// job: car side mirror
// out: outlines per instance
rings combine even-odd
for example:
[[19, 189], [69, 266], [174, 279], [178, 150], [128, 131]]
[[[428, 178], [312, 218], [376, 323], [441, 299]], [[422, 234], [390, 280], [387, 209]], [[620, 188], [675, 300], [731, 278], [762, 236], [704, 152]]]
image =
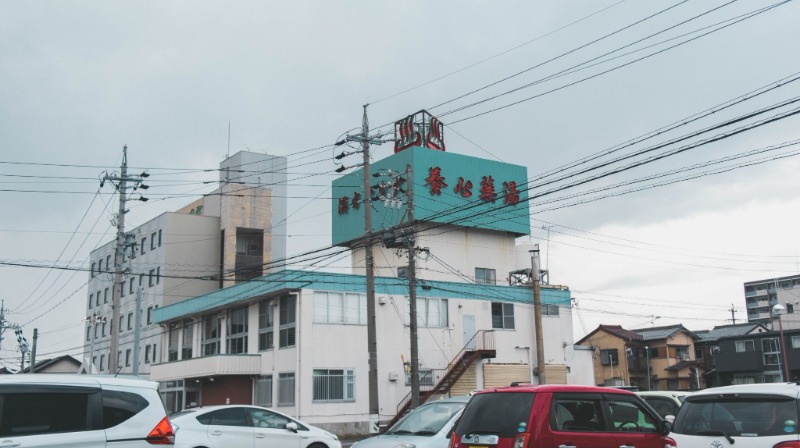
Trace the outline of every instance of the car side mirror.
[[[662, 426], [662, 434], [666, 436], [667, 435], [672, 431], [672, 421], [668, 420], [664, 420]], [[673, 419], [674, 421], [674, 416], [671, 416]]]
[[285, 425], [285, 429], [289, 430], [293, 432], [297, 433], [297, 428], [298, 428], [297, 424], [293, 422], [290, 422]]

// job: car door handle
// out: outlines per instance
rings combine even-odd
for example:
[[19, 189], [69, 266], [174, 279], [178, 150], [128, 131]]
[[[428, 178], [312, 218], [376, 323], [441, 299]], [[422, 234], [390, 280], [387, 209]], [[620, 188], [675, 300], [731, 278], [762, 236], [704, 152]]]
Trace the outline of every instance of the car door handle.
[[618, 448], [637, 448], [633, 445], [620, 445], [620, 447]]
[[21, 442], [15, 442], [11, 440], [6, 440], [1, 442], [0, 443], [0, 447], [5, 448], [11, 448], [21, 446]]
[[222, 435], [223, 433], [223, 432], [219, 430], [215, 430], [211, 432], [211, 435]]
[[256, 433], [255, 437], [258, 438], [267, 438], [268, 436], [268, 434], [264, 433]]
[[558, 448], [577, 448], [576, 445], [566, 444], [562, 444], [561, 446], [560, 444]]

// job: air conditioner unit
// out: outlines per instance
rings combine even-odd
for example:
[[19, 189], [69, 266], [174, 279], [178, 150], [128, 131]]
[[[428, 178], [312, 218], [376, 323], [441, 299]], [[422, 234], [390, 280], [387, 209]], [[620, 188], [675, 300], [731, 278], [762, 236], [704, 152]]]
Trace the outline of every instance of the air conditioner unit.
[[680, 360], [685, 361], [690, 361], [689, 354], [681, 354], [679, 358]]

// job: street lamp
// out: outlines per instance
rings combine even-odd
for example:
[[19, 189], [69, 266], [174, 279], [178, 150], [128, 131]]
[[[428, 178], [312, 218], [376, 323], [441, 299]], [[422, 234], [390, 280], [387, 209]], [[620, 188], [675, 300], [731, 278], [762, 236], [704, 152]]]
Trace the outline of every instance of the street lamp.
[[649, 350], [649, 346], [646, 345], [644, 348], [645, 348], [646, 357], [647, 377], [647, 390], [650, 391], [651, 389], [651, 382], [650, 369]]
[[[783, 358], [783, 367], [781, 370], [782, 381], [789, 381], [788, 362], [787, 364], [786, 353], [783, 347], [784, 338], [784, 334], [782, 324], [781, 315], [785, 313], [786, 311], [785, 307], [780, 304], [775, 304], [772, 309], [773, 315], [777, 316], [779, 324], [780, 334], [780, 338], [778, 348]], [[779, 356], [779, 370], [781, 366], [781, 360]]]

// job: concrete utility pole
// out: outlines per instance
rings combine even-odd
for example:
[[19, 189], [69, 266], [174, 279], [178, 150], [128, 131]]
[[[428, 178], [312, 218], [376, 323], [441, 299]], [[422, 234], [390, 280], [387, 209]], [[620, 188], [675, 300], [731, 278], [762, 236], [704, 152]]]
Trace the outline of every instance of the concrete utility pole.
[[141, 317], [142, 287], [137, 287], [135, 305], [135, 322], [134, 345], [134, 354], [133, 375], [139, 375], [140, 359], [141, 328]]
[[[142, 184], [143, 178], [150, 177], [146, 172], [136, 176], [128, 176], [127, 169], [127, 144], [123, 148], [123, 158], [119, 176], [106, 174], [102, 177], [100, 187], [104, 185], [105, 181], [109, 181], [115, 186], [119, 196], [119, 210], [116, 218], [117, 224], [117, 239], [114, 260], [114, 282], [112, 286], [112, 308], [111, 339], [109, 358], [109, 371], [116, 371], [119, 361], [117, 357], [119, 346], [119, 334], [120, 330], [119, 320], [121, 303], [120, 296], [124, 269], [126, 241], [125, 227], [126, 201], [129, 200], [127, 182], [133, 182], [133, 191], [139, 188], [148, 189], [146, 185]], [[144, 202], [148, 199], [140, 196], [139, 200]]]
[[540, 257], [539, 244], [534, 244], [535, 249], [528, 251], [531, 255], [532, 269], [531, 275], [533, 294], [535, 335], [536, 353], [539, 384], [546, 384], [544, 348], [542, 322], [541, 297], [539, 274]]
[[413, 179], [413, 173], [411, 165], [407, 165], [406, 174], [408, 179], [407, 186], [407, 208], [409, 227], [409, 231], [406, 240], [408, 251], [408, 268], [410, 324], [409, 322], [410, 336], [411, 385], [411, 405], [410, 409], [416, 409], [420, 404], [420, 390], [419, 367], [417, 310], [416, 289], [416, 256], [414, 224]]
[[30, 361], [31, 361], [31, 373], [35, 373], [36, 359], [37, 344], [38, 336], [38, 328], [34, 328], [33, 335], [33, 343]]

